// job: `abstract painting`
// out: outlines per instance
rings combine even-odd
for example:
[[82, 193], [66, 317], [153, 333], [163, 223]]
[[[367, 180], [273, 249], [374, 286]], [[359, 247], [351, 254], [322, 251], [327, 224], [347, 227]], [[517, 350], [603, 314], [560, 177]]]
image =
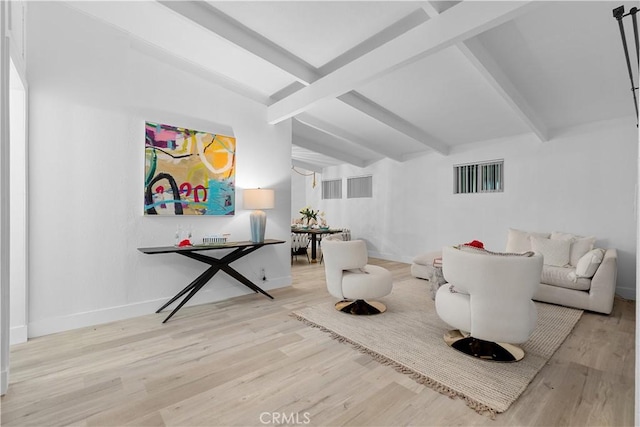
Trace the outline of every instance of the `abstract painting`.
[[236, 141], [234, 137], [221, 135], [163, 124], [145, 122], [145, 182], [144, 211], [146, 215], [235, 215], [235, 163]]

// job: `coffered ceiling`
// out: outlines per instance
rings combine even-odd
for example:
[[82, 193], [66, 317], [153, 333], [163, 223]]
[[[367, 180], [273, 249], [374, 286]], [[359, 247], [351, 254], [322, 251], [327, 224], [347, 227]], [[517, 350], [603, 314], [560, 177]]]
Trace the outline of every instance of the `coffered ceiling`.
[[[237, 93], [267, 106], [267, 120], [272, 124], [293, 118], [293, 164], [313, 171], [344, 162], [363, 167], [386, 157], [398, 162], [427, 153], [445, 157], [455, 146], [531, 133], [543, 144], [562, 129], [596, 121], [633, 116], [634, 110], [618, 27], [612, 16], [612, 9], [623, 4], [628, 11], [635, 2], [583, 1], [555, 2], [465, 1], [261, 1], [193, 2], [189, 1], [93, 2], [68, 2], [70, 6], [111, 24], [128, 33], [139, 48], [173, 57], [173, 63]], [[631, 31], [626, 38], [633, 43]]]

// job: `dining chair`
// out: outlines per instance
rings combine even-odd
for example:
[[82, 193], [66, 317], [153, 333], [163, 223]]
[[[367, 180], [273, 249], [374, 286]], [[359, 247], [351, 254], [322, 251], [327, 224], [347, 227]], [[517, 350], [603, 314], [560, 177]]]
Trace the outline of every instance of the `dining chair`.
[[306, 255], [309, 263], [310, 261], [308, 253], [308, 247], [310, 242], [309, 238], [307, 234], [291, 233], [291, 264], [295, 258], [297, 262], [297, 255]]

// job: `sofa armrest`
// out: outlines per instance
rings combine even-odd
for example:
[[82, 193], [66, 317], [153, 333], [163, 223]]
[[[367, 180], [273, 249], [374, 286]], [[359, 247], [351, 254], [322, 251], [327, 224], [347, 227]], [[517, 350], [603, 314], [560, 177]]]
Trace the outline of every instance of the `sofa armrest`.
[[617, 249], [607, 249], [601, 263], [592, 279], [589, 294], [593, 306], [592, 310], [604, 313], [611, 313], [613, 305], [617, 279]]

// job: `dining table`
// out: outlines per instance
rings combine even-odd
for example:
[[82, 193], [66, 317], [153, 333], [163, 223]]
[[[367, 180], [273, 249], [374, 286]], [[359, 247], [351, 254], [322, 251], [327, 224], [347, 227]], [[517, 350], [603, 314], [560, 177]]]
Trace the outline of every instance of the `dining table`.
[[342, 229], [335, 229], [319, 227], [318, 228], [302, 227], [293, 227], [292, 225], [291, 230], [292, 233], [303, 234], [308, 234], [311, 239], [311, 263], [317, 263], [317, 242], [321, 241], [322, 235], [329, 234], [336, 234], [344, 232]]

